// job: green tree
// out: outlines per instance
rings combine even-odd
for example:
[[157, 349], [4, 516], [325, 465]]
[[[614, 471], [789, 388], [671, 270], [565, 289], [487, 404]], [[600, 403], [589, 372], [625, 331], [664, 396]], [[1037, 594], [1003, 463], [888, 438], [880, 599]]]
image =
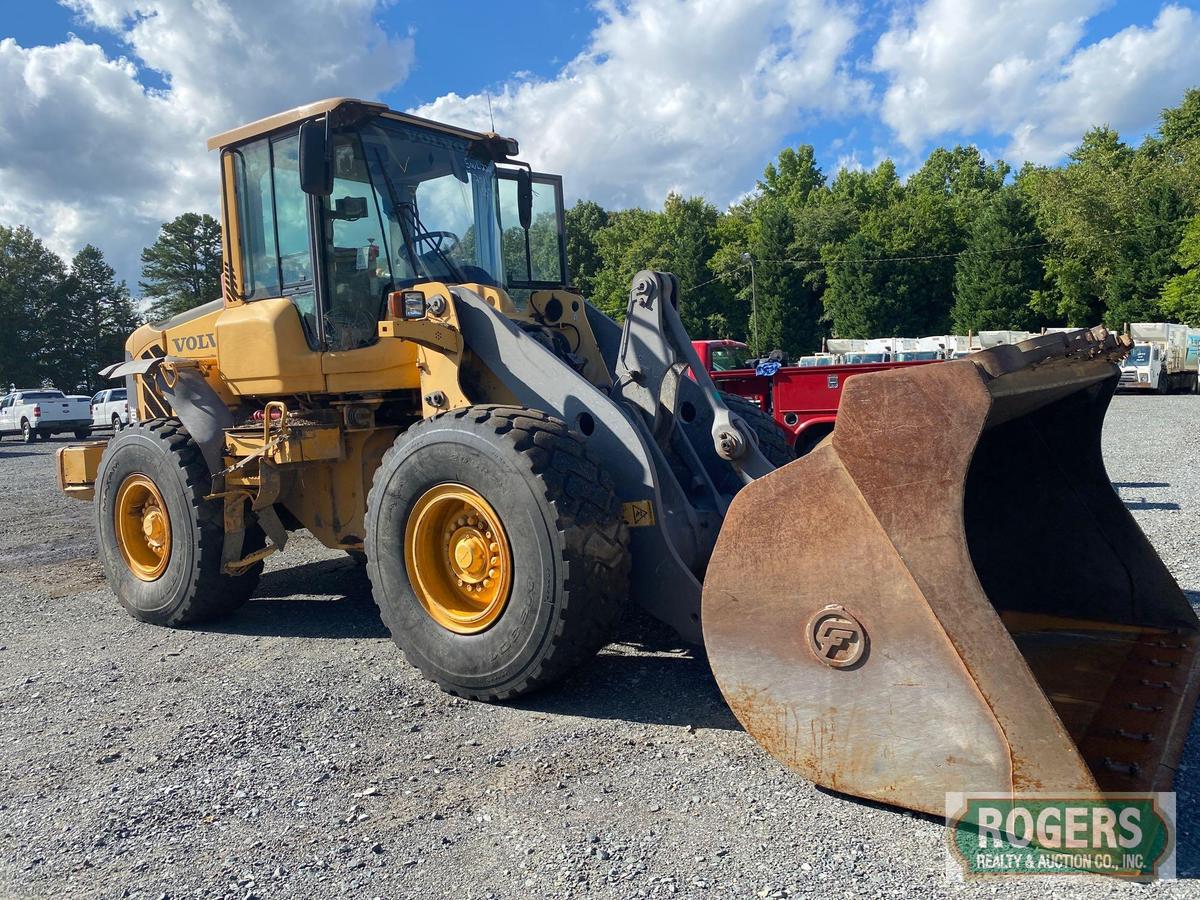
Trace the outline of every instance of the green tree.
[[1050, 243], [1045, 259], [1047, 287], [1034, 296], [1035, 308], [1049, 320], [1085, 326], [1102, 320], [1114, 328], [1125, 322], [1159, 318], [1159, 299], [1165, 282], [1178, 271], [1174, 256], [1182, 234], [1182, 222], [1196, 210], [1196, 158], [1187, 150], [1187, 129], [1167, 112], [1163, 127], [1172, 134], [1171, 140], [1149, 137], [1136, 151], [1105, 126], [1088, 132], [1065, 166], [1054, 168], [1026, 168], [1017, 181], [1034, 210], [1037, 224]]
[[895, 181], [895, 167], [886, 161], [873, 173], [853, 175], [854, 186], [871, 188], [856, 195], [873, 198], [861, 215], [859, 228], [848, 240], [824, 245], [821, 249], [829, 283], [823, 298], [825, 313], [835, 334], [842, 337], [916, 336], [946, 332], [950, 325], [954, 270], [952, 254], [961, 250], [966, 240], [956, 222], [954, 203], [945, 192], [922, 183], [901, 188]]
[[[1018, 192], [1011, 187], [1000, 192], [982, 209], [970, 229], [964, 254], [957, 259], [954, 278], [953, 326], [957, 333], [998, 329], [1032, 329], [1039, 322], [1030, 304], [1034, 292], [1040, 288], [1043, 275], [1038, 248], [1030, 246], [1040, 243], [1041, 238], [1031, 215]], [[1026, 247], [1030, 249], [1006, 250], [1013, 247]]]
[[1162, 142], [1168, 146], [1179, 147], [1200, 139], [1200, 88], [1190, 88], [1185, 94], [1183, 99], [1178, 106], [1162, 110], [1159, 132]]
[[767, 165], [763, 177], [758, 183], [758, 188], [763, 196], [784, 201], [789, 208], [798, 209], [807, 203], [811, 195], [825, 185], [826, 177], [815, 161], [814, 146], [805, 144], [794, 148], [784, 148], [775, 161]]
[[102, 368], [123, 359], [125, 341], [131, 332], [139, 326], [139, 319], [124, 281], [117, 282], [114, 271], [98, 248], [88, 244], [73, 258], [67, 283], [68, 302], [73, 311], [79, 340], [72, 357], [80, 367], [74, 385], [85, 385], [90, 393], [105, 385], [97, 372]]
[[673, 193], [666, 200], [661, 222], [664, 245], [661, 249], [662, 268], [674, 273], [680, 281], [680, 316], [689, 333], [698, 338], [713, 338], [726, 336], [728, 329], [732, 293], [717, 280], [709, 264], [714, 252], [718, 212], [711, 204], [699, 197], [685, 198]]
[[58, 363], [61, 357], [61, 340], [67, 329], [56, 322], [55, 311], [61, 309], [65, 290], [66, 272], [62, 261], [24, 226], [8, 227], [0, 225], [0, 323], [0, 385], [35, 386], [47, 377], [58, 382]]
[[639, 270], [649, 268], [665, 268], [666, 260], [663, 250], [666, 240], [661, 213], [635, 208], [610, 213], [608, 226], [595, 233], [595, 243], [602, 265], [594, 277], [592, 302], [608, 315], [619, 320], [624, 318], [632, 278]]
[[728, 288], [718, 280], [709, 264], [715, 250], [719, 217], [716, 209], [701, 198], [686, 198], [673, 194], [668, 196], [662, 212], [631, 209], [610, 214], [607, 226], [595, 232], [595, 246], [601, 264], [593, 280], [592, 302], [612, 317], [624, 318], [632, 277], [643, 268], [673, 272], [680, 280], [680, 315], [693, 337], [715, 336], [712, 331], [727, 332], [733, 303]]
[[138, 284], [143, 297], [151, 301], [150, 314], [153, 319], [162, 319], [183, 312], [221, 296], [221, 243], [219, 222], [207, 214], [184, 213], [163, 225], [156, 242], [141, 252], [142, 277]]
[[1200, 216], [1196, 216], [1187, 226], [1176, 255], [1176, 261], [1185, 271], [1168, 280], [1164, 286], [1161, 298], [1161, 307], [1165, 315], [1171, 319], [1193, 326], [1200, 326]]
[[609, 213], [596, 202], [585, 200], [580, 200], [565, 211], [565, 219], [568, 266], [573, 285], [579, 288], [585, 297], [591, 298], [594, 290], [594, 280], [603, 263], [595, 239], [596, 233], [609, 224]]

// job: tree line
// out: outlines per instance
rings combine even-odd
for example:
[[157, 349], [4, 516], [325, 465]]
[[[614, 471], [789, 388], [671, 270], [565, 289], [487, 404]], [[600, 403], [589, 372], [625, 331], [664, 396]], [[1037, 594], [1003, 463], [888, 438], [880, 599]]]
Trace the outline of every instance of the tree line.
[[[808, 144], [783, 150], [744, 199], [723, 212], [702, 197], [668, 196], [662, 210], [607, 210], [592, 201], [580, 201], [567, 211], [568, 258], [574, 282], [609, 315], [623, 315], [631, 276], [640, 268], [669, 269], [682, 280], [681, 314], [692, 336], [744, 339], [758, 331], [762, 350], [779, 347], [795, 354], [818, 350], [823, 337], [915, 336], [997, 329], [1037, 330], [1044, 326], [1105, 324], [1114, 329], [1127, 322], [1168, 320], [1200, 323], [1200, 89], [1192, 89], [1177, 107], [1163, 110], [1156, 130], [1133, 148], [1108, 126], [1090, 129], [1062, 166], [1025, 165], [1015, 173], [1002, 161], [988, 162], [974, 146], [937, 149], [905, 180], [889, 158], [863, 171], [844, 169], [829, 179]], [[751, 318], [752, 271], [758, 323]]]
[[[0, 394], [10, 385], [27, 388], [47, 384], [71, 393], [91, 393], [109, 385], [98, 375], [99, 369], [124, 359], [125, 340], [144, 320], [124, 281], [118, 279], [100, 249], [89, 243], [67, 263], [24, 226], [0, 226], [0, 384]], [[139, 286], [149, 320], [162, 319], [220, 296], [220, 224], [209, 215], [186, 213], [163, 225], [156, 242], [141, 252], [142, 275]]]

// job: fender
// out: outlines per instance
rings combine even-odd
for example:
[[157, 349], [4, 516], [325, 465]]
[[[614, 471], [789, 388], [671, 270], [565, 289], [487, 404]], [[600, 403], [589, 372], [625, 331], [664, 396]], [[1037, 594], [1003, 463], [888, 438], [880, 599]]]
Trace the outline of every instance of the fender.
[[[128, 375], [139, 375], [152, 380], [199, 448], [211, 475], [221, 471], [224, 451], [224, 431], [235, 424], [232, 413], [196, 367], [195, 361], [176, 357], [160, 357], [133, 360], [107, 367], [98, 373], [107, 378], [122, 378]], [[168, 380], [162, 366], [169, 363], [176, 378]]]

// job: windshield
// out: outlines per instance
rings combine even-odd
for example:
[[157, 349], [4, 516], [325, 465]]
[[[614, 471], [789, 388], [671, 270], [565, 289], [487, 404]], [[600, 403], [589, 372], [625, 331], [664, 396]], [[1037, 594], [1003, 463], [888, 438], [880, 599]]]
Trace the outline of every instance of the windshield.
[[896, 355], [897, 361], [921, 361], [936, 360], [940, 358], [939, 351], [901, 351]]
[[21, 396], [22, 401], [60, 399], [64, 397], [62, 391], [45, 391], [23, 392]]
[[1147, 345], [1136, 345], [1129, 353], [1127, 360], [1128, 365], [1138, 366], [1147, 365], [1150, 360], [1150, 347]]
[[[321, 200], [328, 290], [323, 323], [326, 345], [333, 350], [357, 349], [377, 341], [377, 322], [385, 314], [388, 295], [426, 280], [501, 286], [504, 274], [500, 254], [494, 165], [470, 155], [468, 140], [379, 117], [356, 129], [333, 135], [333, 188], [330, 196]], [[314, 295], [309, 291], [302, 301], [294, 299], [312, 334], [315, 330]], [[282, 206], [277, 201], [281, 220], [280, 235], [292, 232], [283, 225]], [[308, 255], [302, 241], [296, 241], [302, 258]], [[296, 215], [303, 216], [303, 205], [296, 206]]]
[[370, 247], [378, 227], [372, 214], [377, 208], [385, 224], [376, 268], [389, 268], [388, 275], [398, 288], [425, 279], [503, 284], [503, 274], [499, 248], [493, 164], [469, 156], [467, 140], [379, 118], [358, 130], [361, 146], [356, 147], [351, 135], [335, 154], [336, 175], [356, 183], [367, 209], [357, 202], [344, 219], [334, 211], [335, 244], [359, 250]]
[[726, 371], [747, 368], [747, 361], [749, 357], [749, 348], [728, 347], [712, 348], [711, 355], [711, 365], [713, 371]]
[[845, 362], [849, 364], [881, 363], [886, 361], [884, 353], [854, 353], [845, 355]]

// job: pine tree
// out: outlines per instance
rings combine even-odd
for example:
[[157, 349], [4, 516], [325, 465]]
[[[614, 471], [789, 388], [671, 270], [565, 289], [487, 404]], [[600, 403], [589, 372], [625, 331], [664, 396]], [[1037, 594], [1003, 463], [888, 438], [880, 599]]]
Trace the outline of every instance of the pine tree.
[[92, 391], [105, 387], [98, 373], [101, 368], [123, 359], [125, 341], [140, 322], [124, 281], [116, 281], [114, 272], [99, 249], [89, 244], [73, 257], [69, 278], [70, 305], [75, 309], [80, 328], [78, 332], [83, 338], [74, 355], [80, 367], [79, 381]]
[[44, 332], [44, 325], [53, 319], [52, 313], [60, 298], [66, 274], [62, 261], [24, 226], [11, 228], [0, 225], [0, 369], [0, 385], [35, 386], [48, 374], [53, 375], [55, 358], [58, 351], [54, 343]]
[[152, 319], [163, 319], [221, 297], [221, 240], [219, 223], [207, 214], [185, 213], [164, 224], [155, 243], [141, 252], [142, 278], [138, 283], [143, 297], [152, 301], [150, 311]]
[[963, 334], [972, 331], [1004, 329], [1028, 330], [1036, 326], [1036, 316], [1030, 305], [1034, 293], [1041, 285], [1043, 274], [1037, 248], [999, 252], [1002, 248], [1021, 247], [1039, 243], [1040, 237], [1029, 211], [1015, 189], [1005, 189], [983, 208], [971, 228], [965, 253], [957, 259], [954, 280], [955, 299], [952, 313], [955, 330]]

